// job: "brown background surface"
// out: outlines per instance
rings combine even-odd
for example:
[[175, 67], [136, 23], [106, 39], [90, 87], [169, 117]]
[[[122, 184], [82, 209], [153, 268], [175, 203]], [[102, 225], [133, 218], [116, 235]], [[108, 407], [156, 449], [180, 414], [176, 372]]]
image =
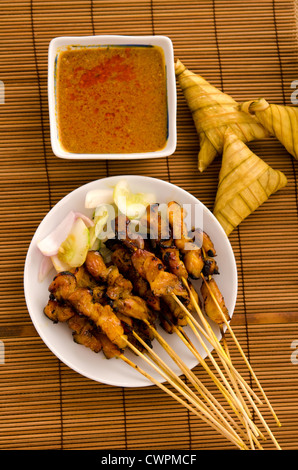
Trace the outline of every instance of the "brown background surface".
[[[103, 177], [130, 173], [155, 177], [177, 184], [197, 197], [212, 210], [220, 165], [219, 158], [201, 175], [197, 170], [198, 140], [188, 108], [178, 86], [178, 142], [175, 154], [166, 159], [138, 161], [69, 161], [56, 158], [51, 149], [47, 97], [47, 53], [50, 40], [56, 36], [106, 34], [144, 35], [159, 34], [169, 36], [173, 42], [175, 54], [185, 65], [240, 101], [261, 97], [278, 104], [291, 104], [291, 82], [298, 79], [298, 61], [297, 2], [284, 0], [243, 1], [189, 1], [185, 0], [119, 1], [50, 1], [24, 0], [9, 2], [1, 0], [0, 31], [0, 79], [5, 83], [5, 104], [0, 105], [1, 133], [1, 206], [0, 229], [1, 245], [0, 338], [4, 347], [4, 363], [0, 364], [0, 449], [118, 449], [122, 450], [151, 449], [233, 449], [231, 444], [156, 387], [128, 389], [109, 386], [86, 379], [64, 365], [47, 348], [35, 331], [25, 304], [23, 288], [23, 269], [28, 246], [37, 227], [50, 208], [70, 191], [85, 183]], [[298, 260], [297, 163], [273, 137], [248, 145], [272, 167], [285, 171], [289, 184], [246, 220], [230, 236], [236, 258], [239, 278], [238, 299], [232, 323], [234, 330], [283, 425], [277, 430], [269, 413], [264, 415], [283, 449], [298, 449], [298, 364], [291, 363], [292, 342], [298, 339]], [[231, 341], [227, 338], [240, 371], [250, 380]], [[208, 382], [201, 368], [196, 366], [196, 374]], [[270, 440], [263, 445], [270, 450], [273, 446]]]

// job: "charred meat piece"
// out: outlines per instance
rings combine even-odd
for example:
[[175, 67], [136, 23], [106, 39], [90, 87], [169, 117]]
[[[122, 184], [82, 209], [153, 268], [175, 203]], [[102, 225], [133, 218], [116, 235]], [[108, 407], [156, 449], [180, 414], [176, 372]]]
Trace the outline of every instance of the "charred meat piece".
[[96, 332], [95, 334], [94, 332], [95, 337], [99, 340], [102, 346], [102, 350], [106, 358], [109, 359], [116, 357], [118, 357], [121, 355], [121, 351], [118, 346], [111, 341], [104, 333], [100, 332]]
[[93, 278], [86, 268], [84, 264], [83, 266], [77, 267], [70, 271], [75, 276], [77, 283], [77, 287], [87, 287], [92, 288], [96, 286], [97, 284], [96, 280]]
[[137, 296], [131, 296], [119, 298], [113, 301], [113, 308], [117, 311], [124, 314], [129, 317], [145, 321], [150, 321], [150, 315], [145, 301], [141, 298]]
[[73, 338], [76, 343], [83, 345], [88, 348], [97, 353], [101, 351], [102, 347], [102, 344], [98, 337], [92, 332], [94, 332], [94, 328], [93, 327], [89, 322], [85, 321], [84, 324], [79, 332], [74, 332], [73, 334]]
[[106, 295], [112, 299], [116, 299], [121, 295], [130, 293], [132, 290], [132, 283], [121, 274], [120, 275], [118, 268], [114, 265], [107, 267], [100, 253], [96, 251], [89, 251], [86, 260], [85, 264], [88, 271], [95, 280], [99, 283], [105, 282], [107, 284], [107, 288]]
[[89, 273], [96, 281], [101, 283], [102, 282], [107, 280], [108, 273], [108, 269], [106, 266], [102, 256], [101, 255], [98, 251], [88, 251], [85, 263], [86, 268]]
[[174, 332], [174, 327], [187, 326], [187, 319], [184, 313], [178, 305], [178, 309], [173, 305], [171, 303], [167, 303], [166, 300], [162, 299], [162, 309], [159, 316], [160, 324], [164, 330], [171, 334]]
[[228, 321], [230, 319], [227, 307], [226, 307], [224, 299], [218, 287], [218, 286], [213, 278], [210, 279], [203, 282], [201, 288], [201, 293], [203, 298], [203, 302], [204, 308], [206, 315], [216, 323], [221, 325], [223, 322], [223, 317], [219, 309], [210, 292], [211, 290], [225, 317]]
[[107, 289], [105, 285], [96, 285], [96, 286], [92, 288], [93, 299], [94, 301], [99, 303], [104, 304], [106, 303], [106, 291]]
[[203, 250], [205, 256], [211, 257], [215, 257], [216, 255], [216, 251], [213, 243], [209, 235], [204, 231], [200, 229], [196, 228], [196, 229], [192, 231], [189, 235], [192, 239], [193, 243]]
[[75, 312], [69, 305], [61, 304], [56, 300], [50, 298], [47, 304], [44, 309], [44, 312], [47, 317], [55, 323], [62, 322], [66, 322], [70, 319], [75, 315]]
[[141, 225], [146, 228], [147, 233], [148, 237], [156, 243], [161, 244], [165, 240], [170, 240], [170, 232], [167, 214], [163, 216], [160, 210], [160, 205], [157, 203], [148, 206], [144, 214], [140, 220]]
[[151, 289], [156, 296], [166, 295], [172, 292], [178, 295], [186, 295], [186, 292], [178, 278], [178, 277], [171, 273], [166, 272], [162, 261], [152, 253], [145, 250], [136, 250], [132, 256], [132, 262], [134, 267], [141, 276], [148, 281]]
[[134, 267], [131, 260], [131, 255], [125, 247], [118, 247], [112, 254], [112, 262], [118, 267], [119, 271], [131, 281], [133, 288], [134, 294], [144, 299], [146, 302], [149, 308], [155, 311], [160, 311], [160, 299], [156, 296], [152, 292], [148, 283], [145, 279], [141, 277]]
[[219, 271], [218, 266], [216, 262], [213, 258], [209, 258], [209, 257], [204, 259], [204, 266], [202, 272], [205, 277], [208, 277], [217, 274], [219, 274]]
[[85, 346], [89, 348], [95, 352], [99, 352], [101, 349], [101, 344], [100, 342], [93, 333], [95, 327], [89, 322], [87, 318], [83, 317], [78, 314], [68, 305], [59, 303], [57, 300], [50, 299], [49, 300], [44, 310], [45, 315], [55, 323], [60, 322], [66, 322], [70, 328], [73, 332], [73, 337], [74, 341]]
[[61, 301], [65, 301], [72, 292], [76, 289], [77, 285], [77, 281], [75, 276], [73, 273], [66, 271], [57, 274], [54, 278], [49, 287], [49, 291], [57, 300]]
[[174, 201], [168, 202], [168, 215], [169, 223], [171, 227], [174, 241], [176, 245], [179, 249], [184, 247], [184, 244], [181, 246], [179, 242], [185, 243], [187, 241], [191, 241], [188, 235], [188, 231], [184, 220], [186, 216], [184, 209], [177, 203]]
[[116, 217], [115, 222], [115, 229], [116, 239], [122, 242], [129, 250], [133, 252], [137, 249], [144, 249], [144, 239], [140, 235], [131, 232], [130, 227], [130, 220], [125, 215], [121, 214]]
[[192, 279], [199, 279], [203, 270], [204, 266], [204, 261], [201, 250], [199, 249], [197, 250], [190, 250], [185, 252], [184, 257], [184, 263], [187, 271], [189, 275]]
[[107, 281], [108, 286], [106, 295], [112, 299], [116, 299], [121, 296], [129, 295], [133, 288], [132, 283], [121, 274], [118, 269], [117, 266], [113, 265], [108, 268], [108, 272]]
[[120, 321], [115, 314], [109, 305], [102, 306], [100, 303], [94, 303], [92, 293], [88, 288], [79, 288], [72, 293], [68, 298], [68, 300], [75, 310], [82, 315], [87, 317], [108, 336], [107, 337], [121, 349], [124, 349], [126, 345], [126, 341], [124, 336], [124, 332]]
[[164, 265], [168, 266], [170, 271], [178, 277], [187, 279], [188, 275], [188, 273], [185, 265], [185, 261], [183, 262], [180, 257], [180, 253], [178, 249], [175, 247], [164, 248], [161, 245], [160, 250], [162, 257], [162, 261], [166, 264]]
[[202, 245], [203, 249], [207, 256], [211, 257], [215, 257], [216, 255], [216, 251], [214, 245], [209, 236], [206, 232], [203, 232], [203, 241]]

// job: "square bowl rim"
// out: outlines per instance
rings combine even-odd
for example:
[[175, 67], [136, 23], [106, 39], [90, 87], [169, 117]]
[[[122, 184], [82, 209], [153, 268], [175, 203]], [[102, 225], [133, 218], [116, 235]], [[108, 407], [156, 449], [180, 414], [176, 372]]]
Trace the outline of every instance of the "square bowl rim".
[[[111, 35], [77, 36], [62, 36], [53, 38], [49, 43], [48, 54], [48, 99], [50, 126], [50, 136], [53, 153], [60, 158], [75, 160], [84, 160], [103, 159], [118, 160], [125, 159], [127, 160], [161, 158], [169, 156], [175, 152], [177, 143], [177, 131], [176, 127], [177, 109], [176, 80], [174, 66], [174, 57], [173, 44], [171, 40], [168, 36], [160, 35], [147, 35], [141, 36], [135, 35]], [[55, 99], [55, 82], [54, 78], [55, 70], [55, 63], [58, 53], [63, 51], [63, 49], [72, 45], [86, 47], [96, 45], [108, 46], [109, 45], [126, 45], [130, 46], [138, 45], [154, 45], [159, 46], [163, 49], [166, 69], [167, 89], [168, 129], [168, 135], [166, 145], [161, 150], [136, 153], [74, 153], [64, 150], [60, 144], [57, 135], [57, 119]]]

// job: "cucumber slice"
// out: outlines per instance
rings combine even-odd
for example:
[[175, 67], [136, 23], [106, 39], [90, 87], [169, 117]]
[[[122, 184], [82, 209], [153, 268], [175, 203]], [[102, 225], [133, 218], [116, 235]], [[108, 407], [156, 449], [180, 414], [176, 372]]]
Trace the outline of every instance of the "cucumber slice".
[[112, 188], [110, 189], [97, 189], [88, 191], [88, 192], [85, 197], [85, 208], [95, 208], [100, 205], [103, 204], [112, 204], [113, 202], [113, 190]]
[[147, 206], [156, 202], [155, 195], [150, 193], [133, 193], [130, 189], [126, 180], [120, 180], [116, 185], [113, 193], [114, 201], [120, 211], [124, 214], [130, 219], [139, 219], [143, 215], [145, 211]]
[[66, 239], [63, 241], [58, 250], [58, 257], [60, 261], [72, 267], [78, 267], [82, 265], [85, 261], [90, 244], [89, 230], [82, 219], [78, 218], [74, 223]]

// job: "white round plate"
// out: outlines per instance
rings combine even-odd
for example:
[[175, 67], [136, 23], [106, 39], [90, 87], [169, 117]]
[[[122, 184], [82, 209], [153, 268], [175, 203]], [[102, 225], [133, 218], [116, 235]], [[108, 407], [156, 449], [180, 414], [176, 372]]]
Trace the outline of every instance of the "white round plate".
[[[212, 213], [196, 198], [184, 190], [170, 183], [158, 179], [142, 176], [122, 175], [101, 179], [84, 185], [71, 192], [54, 206], [45, 217], [38, 227], [29, 247], [25, 263], [24, 278], [24, 288], [27, 307], [33, 323], [40, 337], [51, 351], [67, 366], [84, 376], [98, 382], [121, 387], [142, 387], [153, 383], [120, 359], [106, 359], [102, 352], [96, 353], [81, 345], [77, 344], [73, 341], [71, 331], [67, 325], [62, 323], [55, 324], [44, 315], [43, 310], [49, 298], [48, 287], [55, 274], [53, 270], [41, 283], [38, 279], [39, 269], [42, 257], [37, 245], [38, 241], [42, 239], [58, 225], [71, 210], [83, 212], [90, 217], [93, 210], [86, 210], [84, 206], [85, 196], [89, 190], [111, 188], [121, 179], [126, 179], [133, 192], [145, 192], [156, 193], [156, 202], [165, 203], [174, 200], [181, 204], [190, 204], [192, 209], [198, 207], [203, 215], [203, 228], [211, 238], [217, 251], [217, 261], [220, 272], [216, 277], [216, 281], [224, 297], [230, 316], [232, 316], [236, 301], [237, 291], [237, 271], [234, 255], [229, 240], [221, 226]], [[180, 356], [189, 368], [195, 367], [198, 361], [189, 350], [175, 334], [170, 335], [157, 326], [158, 330], [170, 345]], [[144, 370], [161, 382], [165, 381], [162, 377], [141, 359], [129, 351], [124, 353]], [[155, 339], [152, 348], [180, 376], [181, 371]], [[186, 331], [204, 359], [206, 352], [188, 326]], [[222, 338], [217, 325], [211, 324], [218, 338]], [[209, 344], [208, 349], [213, 350]]]

